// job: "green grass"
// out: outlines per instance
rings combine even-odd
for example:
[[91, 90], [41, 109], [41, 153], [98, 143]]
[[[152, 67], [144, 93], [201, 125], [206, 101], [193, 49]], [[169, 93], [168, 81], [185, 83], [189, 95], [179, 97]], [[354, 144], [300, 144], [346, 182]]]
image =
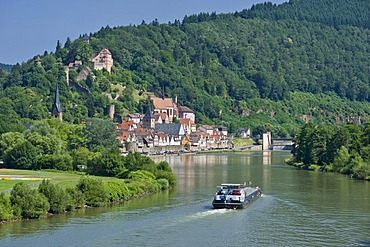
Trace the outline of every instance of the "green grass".
[[[39, 171], [27, 170], [5, 169], [0, 169], [0, 177], [11, 177], [28, 178], [32, 178], [51, 179], [52, 183], [56, 185], [60, 186], [64, 188], [69, 186], [73, 186], [77, 184], [80, 178], [84, 173], [56, 171], [50, 170], [43, 170]], [[20, 182], [24, 182], [26, 184], [30, 184], [37, 183], [40, 181], [24, 180], [21, 181], [17, 180], [0, 180], [0, 192], [6, 190], [10, 189], [16, 184]], [[115, 181], [120, 179], [112, 177], [98, 177], [105, 181]]]
[[12, 188], [18, 183], [22, 182], [27, 185], [30, 184], [37, 184], [41, 181], [20, 181], [4, 180], [0, 180], [0, 192], [2, 192], [8, 190]]
[[233, 138], [233, 141], [232, 141], [235, 146], [237, 147], [242, 146], [246, 146], [253, 145], [254, 143], [253, 139], [247, 138]]

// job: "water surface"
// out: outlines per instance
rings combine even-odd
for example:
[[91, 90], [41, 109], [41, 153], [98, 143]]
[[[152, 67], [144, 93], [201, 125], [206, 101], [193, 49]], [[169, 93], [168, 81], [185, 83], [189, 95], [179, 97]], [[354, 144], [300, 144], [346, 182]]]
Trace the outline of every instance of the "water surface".
[[[242, 153], [191, 155], [162, 157], [157, 159], [166, 159], [171, 165], [178, 179], [179, 185], [174, 191], [167, 191], [143, 198], [130, 201], [121, 205], [87, 210], [36, 220], [17, 222], [0, 226], [0, 246], [370, 246], [370, 183], [353, 180], [345, 176], [336, 174], [303, 171], [284, 165], [284, 159], [290, 156], [288, 152], [246, 152]], [[262, 188], [263, 196], [244, 210], [212, 209], [211, 202], [216, 186], [222, 183], [241, 183], [248, 180]]]

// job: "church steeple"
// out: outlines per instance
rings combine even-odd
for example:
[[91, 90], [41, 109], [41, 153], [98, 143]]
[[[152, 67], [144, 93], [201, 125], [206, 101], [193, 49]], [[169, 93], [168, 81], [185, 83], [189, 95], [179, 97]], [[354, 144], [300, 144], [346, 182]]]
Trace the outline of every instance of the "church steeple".
[[54, 101], [51, 112], [52, 116], [59, 118], [62, 122], [62, 106], [59, 97], [59, 91], [58, 84], [57, 82], [56, 87], [55, 96]]
[[154, 115], [153, 115], [150, 107], [148, 107], [145, 114], [143, 118], [143, 127], [146, 128], [154, 128], [155, 126], [155, 119]]

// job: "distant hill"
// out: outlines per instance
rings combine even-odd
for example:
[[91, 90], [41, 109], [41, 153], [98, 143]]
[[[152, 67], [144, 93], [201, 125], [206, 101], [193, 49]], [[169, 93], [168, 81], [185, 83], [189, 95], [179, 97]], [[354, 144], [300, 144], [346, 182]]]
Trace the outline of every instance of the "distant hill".
[[[177, 96], [179, 102], [195, 111], [197, 123], [224, 125], [232, 131], [240, 127], [251, 127], [255, 135], [269, 129], [277, 136], [293, 136], [296, 129], [306, 121], [329, 124], [339, 124], [349, 122], [362, 123], [370, 118], [369, 30], [366, 25], [370, 13], [367, 1], [359, 0], [320, 1], [316, 0], [296, 0], [281, 5], [259, 4], [241, 12], [226, 14], [204, 13], [184, 17], [183, 21], [176, 20], [168, 24], [160, 24], [156, 21], [135, 26], [117, 27], [105, 27], [93, 34], [72, 41], [68, 38], [64, 45], [59, 42], [54, 53], [31, 59], [22, 65], [15, 65], [9, 75], [0, 73], [2, 111], [8, 111], [4, 116], [13, 115], [12, 120], [48, 118], [56, 82], [59, 81], [60, 95], [63, 106], [63, 116], [66, 121], [79, 122], [89, 117], [106, 117], [106, 109], [111, 104], [115, 104], [116, 116], [129, 112], [144, 112], [148, 103], [147, 96], [164, 88], [166, 97]], [[103, 70], [95, 70], [90, 64], [91, 56], [105, 48], [109, 49], [114, 61], [111, 74]], [[76, 70], [70, 69], [69, 80], [76, 83], [78, 73], [85, 67], [90, 67], [93, 74], [77, 83], [88, 90], [79, 90], [71, 83], [67, 86], [64, 67], [78, 60], [84, 64]], [[113, 93], [118, 100], [110, 100], [105, 93]], [[118, 83], [126, 89], [122, 92], [116, 89]], [[355, 16], [359, 16], [357, 24]]]
[[290, 1], [277, 6], [270, 3], [258, 4], [253, 6], [251, 9], [242, 11], [236, 15], [245, 18], [255, 18], [257, 17], [272, 20], [283, 20], [290, 19], [320, 23], [336, 27], [343, 25], [348, 25], [366, 28], [370, 28], [370, 1], [366, 0], [357, 0], [353, 1], [343, 0], [290, 0]]
[[11, 72], [11, 70], [13, 66], [13, 65], [8, 64], [4, 64], [0, 63], [0, 69], [2, 69], [6, 71]]

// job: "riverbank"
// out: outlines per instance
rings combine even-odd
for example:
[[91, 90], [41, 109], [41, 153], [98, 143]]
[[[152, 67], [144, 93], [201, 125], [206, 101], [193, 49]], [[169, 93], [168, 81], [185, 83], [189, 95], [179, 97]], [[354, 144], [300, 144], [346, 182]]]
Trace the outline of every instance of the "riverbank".
[[244, 146], [229, 148], [219, 148], [201, 149], [197, 149], [185, 150], [183, 149], [179, 151], [161, 151], [153, 152], [155, 151], [149, 152], [145, 152], [141, 153], [141, 154], [149, 156], [174, 156], [185, 155], [194, 154], [219, 153], [234, 152], [255, 151], [262, 151], [262, 145], [247, 145], [249, 146]]
[[[98, 207], [130, 200], [173, 188], [177, 183], [176, 178], [171, 168], [167, 162], [162, 161], [157, 164], [151, 159], [146, 159], [144, 164], [137, 164], [137, 168], [130, 170], [126, 168], [126, 172], [118, 177], [108, 177], [92, 176], [86, 175], [82, 172], [38, 171], [7, 169], [1, 169], [2, 174], [6, 174], [6, 178], [18, 178], [18, 180], [3, 180], [9, 182], [18, 182], [11, 188], [3, 187], [0, 196], [0, 221], [5, 222], [11, 222], [15, 220], [42, 218], [50, 215], [59, 214], [87, 207]], [[28, 181], [41, 180], [41, 183], [35, 188], [21, 181], [20, 178], [34, 178]], [[4, 193], [7, 189], [9, 193]]]

